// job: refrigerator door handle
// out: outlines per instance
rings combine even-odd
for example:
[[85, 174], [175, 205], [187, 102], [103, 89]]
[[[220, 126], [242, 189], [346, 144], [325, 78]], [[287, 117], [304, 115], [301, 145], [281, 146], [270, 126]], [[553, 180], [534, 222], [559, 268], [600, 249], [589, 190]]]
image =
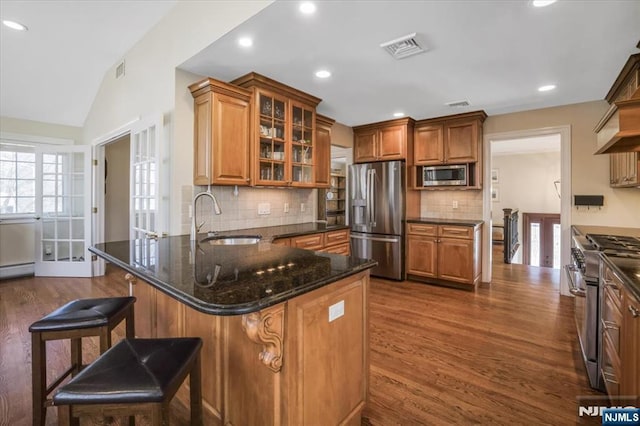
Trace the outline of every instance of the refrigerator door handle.
[[371, 202], [372, 204], [371, 195], [371, 170], [367, 170], [366, 191], [367, 192], [366, 197], [366, 219], [367, 227], [371, 227]]
[[391, 238], [371, 237], [367, 237], [351, 234], [351, 238], [353, 239], [366, 240], [384, 242], [389, 242], [396, 243], [400, 241], [400, 239], [396, 238]]
[[376, 194], [375, 187], [376, 177], [376, 173], [375, 169], [371, 169], [371, 184], [370, 188], [371, 194], [371, 226], [373, 227], [377, 226], [375, 221], [376, 217], [376, 198], [375, 200]]

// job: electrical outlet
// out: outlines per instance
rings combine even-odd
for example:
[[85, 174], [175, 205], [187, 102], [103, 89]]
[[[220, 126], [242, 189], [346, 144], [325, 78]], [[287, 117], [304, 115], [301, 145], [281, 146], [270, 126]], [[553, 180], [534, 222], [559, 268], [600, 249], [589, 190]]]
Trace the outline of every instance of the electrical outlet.
[[342, 300], [330, 306], [328, 310], [329, 322], [331, 322], [343, 316], [344, 314], [344, 300]]
[[300, 207], [300, 211], [303, 212], [305, 211], [305, 204], [303, 203], [301, 203]]
[[268, 203], [259, 203], [258, 208], [258, 215], [269, 215], [270, 213], [270, 203], [266, 202]]
[[284, 204], [284, 213], [288, 213], [289, 211], [289, 204], [290, 203], [286, 202]]
[[453, 201], [453, 209], [457, 209], [458, 207], [458, 201]]

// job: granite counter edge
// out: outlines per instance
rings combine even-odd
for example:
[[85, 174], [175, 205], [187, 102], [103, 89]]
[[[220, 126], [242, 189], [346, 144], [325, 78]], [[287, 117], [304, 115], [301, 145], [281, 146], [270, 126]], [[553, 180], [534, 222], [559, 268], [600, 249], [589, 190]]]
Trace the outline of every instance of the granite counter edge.
[[[94, 247], [90, 247], [89, 251], [141, 279], [163, 292], [190, 307], [204, 314], [223, 316], [241, 315], [258, 311], [277, 304], [285, 302], [290, 299], [317, 289], [332, 283], [367, 270], [376, 266], [378, 262], [370, 261], [353, 267], [349, 270], [341, 273], [337, 273], [326, 279], [316, 281], [300, 288], [268, 298], [264, 298], [256, 302], [239, 305], [215, 305], [187, 295], [161, 280], [133, 266]], [[333, 255], [328, 253], [321, 253], [325, 255]]]

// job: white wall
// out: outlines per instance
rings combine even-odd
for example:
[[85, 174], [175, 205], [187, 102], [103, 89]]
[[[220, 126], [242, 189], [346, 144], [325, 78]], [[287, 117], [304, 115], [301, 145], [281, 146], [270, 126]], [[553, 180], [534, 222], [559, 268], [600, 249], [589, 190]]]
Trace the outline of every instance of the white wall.
[[[125, 78], [115, 80], [115, 64], [107, 72], [87, 117], [83, 130], [83, 143], [90, 143], [142, 116], [162, 114], [164, 121], [164, 136], [170, 149], [170, 166], [168, 171], [171, 184], [170, 193], [169, 233], [175, 235], [184, 233], [182, 211], [183, 199], [187, 194], [183, 187], [192, 181], [193, 154], [192, 137], [184, 132], [182, 112], [176, 113], [177, 105], [176, 92], [178, 85], [190, 80], [175, 69], [185, 61], [215, 41], [227, 32], [269, 5], [271, 1], [256, 0], [252, 1], [181, 1], [124, 56], [127, 65]], [[193, 127], [193, 117], [192, 113], [189, 128]], [[185, 85], [179, 90], [187, 90]]]
[[553, 182], [560, 179], [560, 152], [548, 152], [546, 153], [501, 155], [492, 156], [492, 169], [499, 170], [499, 180], [494, 186], [499, 189], [499, 201], [492, 203], [492, 218], [497, 223], [502, 223], [503, 213], [502, 208], [518, 209], [521, 213], [560, 213], [560, 200], [555, 190]]

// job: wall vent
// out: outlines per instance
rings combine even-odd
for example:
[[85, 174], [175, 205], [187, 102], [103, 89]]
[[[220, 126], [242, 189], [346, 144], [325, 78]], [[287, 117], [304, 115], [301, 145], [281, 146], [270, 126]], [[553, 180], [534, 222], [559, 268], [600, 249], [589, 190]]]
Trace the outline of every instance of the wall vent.
[[467, 100], [459, 100], [461, 101], [456, 101], [448, 102], [444, 105], [446, 105], [453, 108], [457, 108], [470, 106], [470, 102]]
[[119, 64], [117, 65], [115, 75], [116, 79], [123, 77], [125, 74], [125, 62], [124, 60]]
[[396, 59], [401, 59], [427, 51], [421, 46], [420, 46], [416, 39], [416, 33], [412, 33], [402, 37], [380, 44], [380, 46]]

